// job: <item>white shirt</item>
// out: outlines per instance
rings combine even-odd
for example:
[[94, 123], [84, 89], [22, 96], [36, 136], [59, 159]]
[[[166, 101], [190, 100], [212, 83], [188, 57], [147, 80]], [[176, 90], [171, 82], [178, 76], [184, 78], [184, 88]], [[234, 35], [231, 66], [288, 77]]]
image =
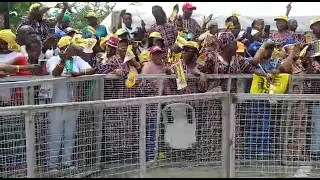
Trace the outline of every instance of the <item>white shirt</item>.
[[[60, 83], [55, 83], [51, 85], [47, 84], [43, 87], [51, 89], [49, 92], [52, 92], [48, 96], [53, 98], [53, 103], [59, 103], [72, 102], [74, 97], [74, 93], [73, 91], [75, 90], [74, 86], [78, 85], [75, 83], [68, 83], [58, 82]], [[91, 68], [91, 66], [79, 56], [73, 56], [73, 67], [72, 71], [75, 72], [79, 72], [85, 69], [87, 69]], [[49, 72], [52, 76], [52, 72], [55, 68], [60, 62], [60, 60], [61, 60], [59, 56], [53, 56], [47, 61], [46, 66], [47, 72]], [[69, 75], [66, 70], [66, 68], [65, 67], [61, 75], [62, 76], [69, 76]]]
[[134, 34], [132, 33], [136, 32], [136, 28], [134, 27], [132, 27], [132, 29], [127, 28], [124, 24], [123, 28], [129, 33], [130, 38], [133, 38]]
[[12, 53], [4, 54], [0, 54], [0, 62], [6, 63], [7, 62], [14, 59], [19, 56], [23, 56], [24, 55], [20, 52], [10, 52]]

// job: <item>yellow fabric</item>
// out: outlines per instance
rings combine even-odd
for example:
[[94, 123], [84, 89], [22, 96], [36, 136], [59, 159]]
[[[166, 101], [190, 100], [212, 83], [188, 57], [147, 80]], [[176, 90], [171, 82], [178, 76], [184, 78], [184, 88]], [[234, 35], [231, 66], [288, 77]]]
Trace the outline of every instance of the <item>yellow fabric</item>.
[[35, 8], [41, 7], [41, 4], [39, 3], [36, 3], [32, 4], [29, 8], [29, 12], [33, 12], [31, 11]]
[[149, 36], [149, 38], [161, 38], [162, 40], [162, 37], [160, 33], [158, 32], [152, 32]]
[[83, 39], [81, 34], [75, 34], [71, 40], [71, 43], [76, 46], [81, 47], [85, 47], [86, 45], [87, 44], [83, 41], [85, 40]]
[[175, 42], [175, 44], [179, 46], [181, 48], [189, 42], [183, 38], [184, 37], [178, 36]]
[[176, 76], [177, 86], [177, 90], [184, 89], [186, 86], [187, 88], [187, 83], [185, 75], [183, 68], [183, 66], [181, 60], [180, 60], [175, 64], [174, 65], [174, 69]]
[[121, 35], [127, 32], [125, 29], [121, 28], [117, 30], [115, 34], [117, 38], [120, 34]]
[[309, 46], [308, 44], [307, 46], [305, 46], [300, 52], [300, 56], [299, 54], [300, 58], [303, 58], [306, 54], [307, 50]]
[[182, 55], [182, 52], [178, 53], [174, 53], [170, 51], [172, 50], [170, 48], [168, 51], [168, 57], [167, 55], [168, 59], [169, 64], [170, 63], [174, 63], [181, 59]]
[[267, 78], [264, 76], [258, 76], [260, 75], [253, 74], [253, 78], [251, 87], [250, 92], [252, 94], [266, 94], [264, 93], [273, 94], [284, 94], [288, 86], [290, 76], [289, 74], [285, 74], [271, 75], [274, 79], [274, 82], [268, 86], [267, 82]]
[[98, 18], [97, 14], [94, 12], [90, 12], [85, 16], [86, 18], [93, 17]]
[[186, 33], [182, 31], [178, 31], [178, 36], [182, 37], [183, 39], [187, 34]]
[[184, 46], [192, 47], [197, 49], [198, 51], [199, 49], [199, 44], [197, 42], [193, 41], [187, 41], [187, 42]]
[[143, 50], [138, 57], [140, 62], [141, 63], [145, 63], [149, 61], [151, 57], [150, 52], [149, 50]]
[[1, 39], [6, 42], [8, 43], [8, 49], [11, 50], [17, 51], [19, 52], [21, 51], [21, 47], [16, 42], [16, 35], [9, 29], [3, 29], [5, 30], [0, 30], [0, 39]]
[[312, 34], [309, 32], [305, 34], [305, 39], [306, 43], [308, 43], [312, 42]]
[[277, 17], [273, 20], [281, 20], [279, 19], [283, 20], [288, 21], [288, 16], [284, 15], [281, 15]]
[[107, 44], [105, 43], [108, 41], [110, 37], [109, 35], [105, 37], [100, 40], [100, 44], [99, 44], [102, 49], [105, 50]]
[[126, 87], [130, 88], [134, 86], [136, 83], [136, 74], [134, 72], [130, 72], [129, 71], [128, 76], [125, 82]]
[[320, 18], [315, 18], [311, 20], [310, 23], [310, 27], [314, 24], [318, 22], [320, 22]]
[[174, 9], [169, 18], [170, 23], [171, 22], [175, 22], [173, 21], [175, 20], [178, 13], [179, 12], [175, 9]]
[[126, 55], [125, 53], [124, 63], [129, 61], [133, 59], [134, 57], [135, 59], [135, 56], [133, 52], [133, 48], [132, 45], [129, 45], [127, 48]]
[[71, 44], [72, 37], [68, 36], [65, 36], [63, 37], [58, 41], [57, 46], [60, 48], [67, 46]]

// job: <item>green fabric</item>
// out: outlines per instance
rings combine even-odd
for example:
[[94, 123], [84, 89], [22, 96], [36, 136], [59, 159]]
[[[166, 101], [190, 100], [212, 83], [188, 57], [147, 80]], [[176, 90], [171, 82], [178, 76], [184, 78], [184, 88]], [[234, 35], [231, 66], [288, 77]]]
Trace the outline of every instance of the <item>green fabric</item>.
[[[66, 13], [63, 15], [62, 21], [61, 19], [62, 22], [69, 21], [70, 21], [71, 17], [70, 14]], [[61, 14], [58, 12], [56, 12], [52, 15], [56, 18]]]
[[72, 58], [70, 59], [68, 59], [65, 64], [65, 66], [67, 73], [69, 73], [73, 72], [73, 63], [74, 65], [73, 60]]

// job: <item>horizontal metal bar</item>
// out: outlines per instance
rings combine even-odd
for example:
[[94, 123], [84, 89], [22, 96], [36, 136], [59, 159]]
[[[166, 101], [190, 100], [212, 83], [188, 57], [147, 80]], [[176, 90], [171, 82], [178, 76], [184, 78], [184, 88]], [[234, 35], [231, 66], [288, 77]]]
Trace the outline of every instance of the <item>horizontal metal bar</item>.
[[320, 101], [320, 96], [316, 94], [252, 94], [242, 93], [233, 94], [240, 100], [276, 100], [295, 101], [300, 100], [303, 101]]
[[94, 107], [103, 105], [105, 107], [112, 107], [131, 106], [144, 104], [163, 103], [172, 102], [187, 101], [196, 100], [217, 99], [227, 97], [229, 93], [219, 92], [210, 92], [206, 93], [202, 93], [179, 95], [162, 96], [148, 97], [141, 97], [137, 98], [119, 99], [105, 100], [91, 101], [82, 102], [64, 103], [59, 103], [40, 105], [26, 105], [22, 106], [0, 107], [0, 113], [6, 111], [20, 111], [18, 112], [30, 110], [34, 111], [41, 110], [41, 112], [45, 111], [51, 108], [67, 107], [75, 109], [89, 107]]

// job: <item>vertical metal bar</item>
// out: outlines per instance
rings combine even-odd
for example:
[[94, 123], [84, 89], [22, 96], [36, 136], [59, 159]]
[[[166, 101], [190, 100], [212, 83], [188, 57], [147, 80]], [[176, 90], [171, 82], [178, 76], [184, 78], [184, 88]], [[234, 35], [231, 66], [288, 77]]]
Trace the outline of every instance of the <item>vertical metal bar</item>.
[[228, 79], [228, 83], [227, 87], [228, 85], [227, 90], [229, 92], [231, 92], [231, 83], [232, 85], [231, 81], [232, 83], [232, 78], [230, 76]]
[[[94, 112], [97, 116], [97, 135], [98, 133], [97, 140], [97, 160], [96, 164], [98, 167], [102, 167], [101, 164], [101, 155], [102, 147], [101, 149], [102, 144], [103, 128], [103, 107], [101, 106], [102, 107], [95, 108], [95, 112]], [[99, 95], [98, 98], [98, 100], [104, 100], [104, 77], [100, 77], [96, 82], [97, 82], [97, 86], [96, 87], [98, 90], [97, 94]]]
[[232, 101], [229, 97], [230, 110], [229, 114], [230, 120], [229, 118], [230, 128], [230, 132], [229, 136], [230, 140], [229, 141], [230, 157], [229, 168], [230, 166], [229, 173], [229, 178], [235, 178], [235, 106], [237, 106], [233, 103], [232, 102]]
[[287, 94], [289, 94], [293, 93], [293, 84], [295, 77], [294, 78], [291, 74], [290, 76], [289, 83], [288, 87], [289, 85]]
[[230, 126], [230, 103], [230, 99], [228, 96], [227, 98], [223, 98], [222, 107], [222, 162], [223, 178], [227, 178], [229, 177], [230, 167]]
[[23, 105], [29, 105], [29, 99], [28, 88], [30, 87], [23, 87]]
[[35, 105], [35, 86], [31, 86], [27, 89], [29, 89], [29, 101], [30, 105]]
[[[159, 128], [161, 127], [159, 127], [161, 119], [161, 103], [158, 103], [157, 108], [157, 115], [156, 128], [155, 126], [156, 130], [156, 139], [154, 152], [155, 154], [155, 161], [157, 161], [158, 156], [159, 144], [158, 142], [160, 134], [159, 136], [159, 132], [160, 130]], [[163, 84], [164, 80], [162, 79], [161, 79], [157, 82], [159, 82], [158, 88], [159, 87], [158, 91], [158, 95], [161, 96], [163, 93], [163, 88], [164, 90]]]
[[146, 174], [146, 104], [142, 104], [141, 106], [140, 104], [140, 109], [139, 113], [140, 121], [139, 130], [140, 128], [139, 139], [139, 147], [140, 151], [139, 155], [140, 159], [140, 178], [144, 178]]
[[35, 178], [35, 174], [34, 170], [35, 164], [35, 123], [33, 118], [32, 117], [32, 113], [29, 111], [27, 111], [25, 117], [26, 138], [26, 151], [27, 169], [27, 177], [30, 178]]

